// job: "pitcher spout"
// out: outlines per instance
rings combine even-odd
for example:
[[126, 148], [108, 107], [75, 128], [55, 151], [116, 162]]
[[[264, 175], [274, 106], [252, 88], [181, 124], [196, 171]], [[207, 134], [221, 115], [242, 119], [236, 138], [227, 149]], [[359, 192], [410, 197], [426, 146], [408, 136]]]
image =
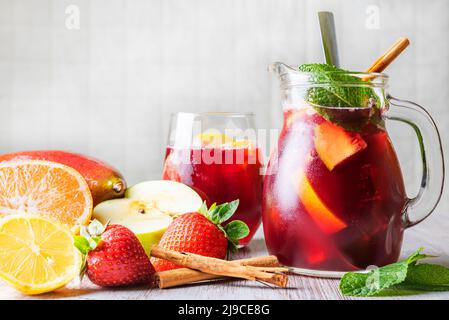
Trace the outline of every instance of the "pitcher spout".
[[286, 64], [281, 62], [273, 62], [275, 63], [270, 64], [268, 68], [268, 71], [273, 74], [277, 76], [278, 78], [282, 78], [283, 75], [291, 73], [295, 73], [298, 71]]

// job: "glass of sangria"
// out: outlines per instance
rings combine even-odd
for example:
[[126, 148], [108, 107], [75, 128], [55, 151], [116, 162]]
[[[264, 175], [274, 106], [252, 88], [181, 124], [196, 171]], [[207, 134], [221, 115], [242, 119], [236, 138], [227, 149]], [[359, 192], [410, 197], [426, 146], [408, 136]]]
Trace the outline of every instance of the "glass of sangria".
[[[271, 155], [265, 175], [263, 201], [263, 222], [265, 239], [269, 252], [277, 256], [282, 264], [293, 267], [300, 273], [318, 276], [337, 277], [344, 271], [364, 269], [371, 265], [382, 266], [397, 261], [400, 253], [404, 229], [414, 225], [426, 218], [434, 209], [440, 199], [444, 178], [444, 164], [440, 138], [436, 127], [430, 115], [418, 105], [389, 97], [385, 91], [388, 78], [385, 74], [341, 72], [337, 74], [326, 73], [300, 72], [282, 63], [276, 63], [270, 67], [280, 77], [284, 118], [277, 146]], [[385, 120], [397, 120], [412, 126], [417, 135], [422, 157], [423, 173], [419, 194], [411, 199], [407, 197], [399, 162], [385, 127]]]
[[163, 170], [162, 179], [181, 182], [193, 188], [209, 206], [214, 203], [220, 204], [238, 199], [240, 203], [235, 214], [228, 222], [235, 220], [242, 220], [248, 225], [250, 232], [248, 236], [240, 240], [240, 245], [244, 246], [249, 243], [261, 223], [262, 183], [263, 182], [261, 153], [257, 145], [253, 113], [223, 113], [219, 112], [201, 113], [186, 113], [182, 112], [172, 115], [169, 132], [169, 136]]

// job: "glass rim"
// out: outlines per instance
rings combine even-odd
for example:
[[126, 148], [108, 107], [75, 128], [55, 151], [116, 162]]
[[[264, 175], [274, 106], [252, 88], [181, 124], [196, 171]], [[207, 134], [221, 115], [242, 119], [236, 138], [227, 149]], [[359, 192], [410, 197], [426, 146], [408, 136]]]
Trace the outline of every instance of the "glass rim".
[[[354, 87], [375, 87], [386, 88], [389, 78], [388, 74], [376, 72], [356, 71], [324, 71], [319, 73], [299, 71], [298, 69], [280, 62], [275, 62], [269, 66], [269, 72], [276, 74], [279, 78], [281, 83], [281, 87], [287, 88], [294, 87], [327, 87], [331, 86]], [[361, 83], [355, 83], [348, 81], [330, 80], [318, 80], [313, 78], [318, 74], [337, 74], [357, 77], [361, 79], [368, 79], [372, 81], [364, 81]]]
[[187, 112], [182, 111], [178, 112], [172, 112], [171, 115], [173, 116], [182, 115], [186, 115], [202, 117], [252, 117], [256, 114], [253, 112], [226, 112], [216, 111], [196, 112]]

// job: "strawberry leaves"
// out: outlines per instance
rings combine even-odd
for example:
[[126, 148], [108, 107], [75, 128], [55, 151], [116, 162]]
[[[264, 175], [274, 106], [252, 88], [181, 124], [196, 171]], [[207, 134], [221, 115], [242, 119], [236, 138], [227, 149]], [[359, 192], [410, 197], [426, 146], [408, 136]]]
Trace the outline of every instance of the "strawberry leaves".
[[245, 238], [249, 233], [249, 229], [247, 225], [243, 221], [237, 220], [232, 221], [223, 227], [221, 224], [225, 222], [231, 218], [236, 211], [239, 205], [239, 201], [238, 199], [231, 202], [227, 202], [220, 205], [212, 204], [208, 210], [205, 201], [198, 212], [202, 214], [218, 227], [225, 235], [228, 240], [228, 249], [233, 252], [237, 250], [240, 239]]
[[229, 243], [228, 244], [230, 251], [234, 252], [237, 251], [239, 240], [246, 237], [249, 233], [249, 229], [247, 225], [242, 221], [238, 220], [234, 220], [225, 226], [224, 229], [225, 234], [228, 239]]
[[102, 225], [99, 221], [95, 219], [87, 226], [82, 226], [80, 229], [80, 235], [74, 237], [74, 243], [75, 247], [79, 250], [83, 257], [83, 260], [80, 272], [81, 279], [86, 271], [87, 263], [87, 254], [91, 251], [97, 248], [101, 241], [101, 235], [105, 230], [108, 224]]
[[74, 241], [75, 246], [82, 254], [86, 255], [90, 251], [95, 249], [101, 241], [101, 235], [106, 229], [107, 225], [102, 225], [98, 220], [94, 220], [87, 226], [82, 226], [80, 230], [80, 236], [76, 236]]

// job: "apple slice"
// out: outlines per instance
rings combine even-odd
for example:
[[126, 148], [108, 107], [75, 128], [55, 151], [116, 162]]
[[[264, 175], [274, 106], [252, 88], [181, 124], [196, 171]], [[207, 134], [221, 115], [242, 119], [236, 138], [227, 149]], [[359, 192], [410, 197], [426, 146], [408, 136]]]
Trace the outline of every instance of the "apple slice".
[[361, 134], [349, 132], [338, 126], [326, 121], [321, 124], [316, 126], [315, 131], [315, 148], [320, 158], [329, 170], [332, 171], [337, 166], [350, 157], [363, 150], [367, 147], [366, 143], [360, 135]]
[[321, 200], [313, 188], [310, 182], [301, 169], [298, 172], [294, 175], [296, 183], [298, 195], [301, 202], [311, 217], [321, 230], [327, 234], [333, 234], [347, 227], [347, 225], [334, 214]]
[[94, 208], [93, 217], [103, 223], [117, 224], [122, 225], [130, 229], [139, 239], [148, 255], [153, 244], [158, 244], [163, 234], [173, 219], [170, 215], [164, 213], [154, 207], [149, 203], [135, 199], [121, 198], [123, 199], [117, 199], [105, 201], [99, 204]]
[[202, 199], [193, 189], [182, 183], [168, 180], [153, 180], [139, 183], [127, 189], [125, 196], [127, 198], [141, 200], [150, 204], [155, 208], [164, 213], [174, 216], [189, 212], [196, 212], [202, 206]]

